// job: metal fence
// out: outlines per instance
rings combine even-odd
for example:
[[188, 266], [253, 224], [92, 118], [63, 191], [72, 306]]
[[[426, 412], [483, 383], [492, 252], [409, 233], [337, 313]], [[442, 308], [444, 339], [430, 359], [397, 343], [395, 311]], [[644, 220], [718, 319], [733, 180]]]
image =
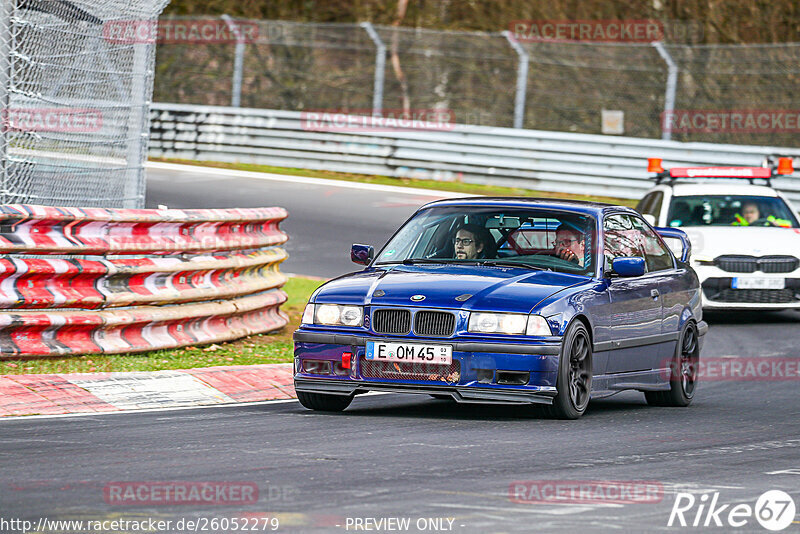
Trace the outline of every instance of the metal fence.
[[[280, 21], [237, 21], [231, 23], [254, 25], [258, 30], [247, 42], [173, 43], [158, 46], [155, 101], [191, 104], [237, 106], [294, 111], [325, 108], [351, 111], [397, 109], [452, 109], [457, 123], [595, 134], [614, 132], [636, 137], [761, 145], [797, 146], [796, 95], [800, 89], [800, 43], [739, 46], [654, 43], [518, 42], [512, 34], [440, 31], [364, 24], [311, 24]], [[777, 111], [794, 116], [793, 126], [770, 124], [736, 128], [699, 127], [664, 128], [664, 111], [686, 112], [704, 119], [709, 112]], [[607, 113], [607, 131], [603, 129], [604, 109]]]
[[0, 7], [0, 171], [0, 202], [64, 206], [136, 207], [144, 205], [144, 165], [148, 128], [148, 107], [151, 96], [155, 54], [154, 41], [140, 40], [136, 33], [118, 40], [109, 29], [145, 29], [155, 21], [169, 0], [72, 0], [68, 2], [45, 0], [2, 0]]
[[[150, 156], [205, 161], [240, 162], [282, 167], [312, 169], [509, 186], [546, 191], [637, 199], [653, 184], [646, 170], [648, 157], [662, 157], [666, 166], [730, 165], [759, 166], [767, 155], [790, 155], [800, 162], [800, 149], [778, 147], [682, 142], [638, 138], [466, 125], [456, 125], [446, 130], [383, 129], [371, 131], [343, 128], [335, 116], [327, 125], [310, 121], [306, 112], [156, 103], [152, 107]], [[800, 173], [774, 181], [775, 185], [800, 205]]]

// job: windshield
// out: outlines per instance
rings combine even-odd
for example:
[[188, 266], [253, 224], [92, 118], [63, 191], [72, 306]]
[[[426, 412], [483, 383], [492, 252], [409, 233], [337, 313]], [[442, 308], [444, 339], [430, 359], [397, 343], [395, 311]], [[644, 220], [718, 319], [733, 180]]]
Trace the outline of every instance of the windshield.
[[404, 225], [385, 247], [376, 260], [375, 265], [406, 263], [457, 263], [508, 266], [592, 275], [595, 269], [595, 259], [592, 254], [595, 235], [594, 218], [577, 214], [541, 209], [506, 209], [467, 207], [433, 207], [420, 212]]
[[674, 227], [697, 226], [769, 226], [791, 228], [798, 228], [798, 222], [791, 210], [781, 198], [777, 197], [734, 195], [676, 196], [671, 204], [668, 216], [668, 225]]

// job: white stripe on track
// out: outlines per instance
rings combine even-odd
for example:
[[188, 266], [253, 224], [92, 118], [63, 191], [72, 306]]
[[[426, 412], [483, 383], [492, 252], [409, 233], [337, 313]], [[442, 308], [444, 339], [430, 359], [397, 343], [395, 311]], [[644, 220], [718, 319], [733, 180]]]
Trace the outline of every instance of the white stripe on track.
[[[0, 417], [0, 424], [9, 421], [70, 418], [77, 417], [117, 415], [144, 413], [170, 411], [181, 411], [201, 409], [241, 407], [266, 405], [288, 403], [299, 403], [295, 397], [290, 399], [278, 399], [261, 401], [245, 402], [233, 402], [214, 404], [170, 407], [144, 408], [122, 410], [118, 411], [98, 412], [85, 412], [62, 414], [38, 415], [26, 415], [6, 416]], [[373, 391], [358, 395], [358, 397], [363, 397], [381, 395], [388, 395], [393, 393], [387, 392], [382, 392]], [[304, 409], [307, 413], [311, 414], [315, 412]]]
[[256, 179], [322, 186], [397, 193], [406, 195], [425, 196], [440, 198], [454, 198], [477, 197], [482, 195], [457, 192], [365, 183], [302, 176], [267, 173], [219, 168], [156, 162], [147, 162], [145, 168], [152, 169], [201, 174], [223, 175], [232, 177]]
[[86, 390], [94, 396], [111, 405], [124, 410], [129, 409], [171, 407], [191, 405], [214, 404], [235, 402], [235, 400], [191, 375], [177, 371], [158, 371], [154, 372], [137, 372], [115, 373], [110, 379], [73, 379], [69, 381]]

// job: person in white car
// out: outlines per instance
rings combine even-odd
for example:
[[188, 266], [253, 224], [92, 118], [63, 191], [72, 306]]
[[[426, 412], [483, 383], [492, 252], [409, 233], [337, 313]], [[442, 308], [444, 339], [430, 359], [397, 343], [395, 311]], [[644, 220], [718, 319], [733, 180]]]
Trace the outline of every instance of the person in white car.
[[762, 220], [760, 209], [757, 203], [753, 201], [747, 201], [742, 204], [741, 214], [735, 214], [735, 220], [730, 224], [737, 226], [745, 226], [756, 225], [765, 226], [769, 225], [781, 227], [791, 227], [791, 220], [777, 218], [773, 215], [769, 215]]

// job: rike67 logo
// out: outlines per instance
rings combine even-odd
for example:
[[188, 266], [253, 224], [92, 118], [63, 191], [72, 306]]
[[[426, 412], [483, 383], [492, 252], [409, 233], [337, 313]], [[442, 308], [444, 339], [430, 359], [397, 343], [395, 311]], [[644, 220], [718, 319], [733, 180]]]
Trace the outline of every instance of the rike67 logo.
[[719, 504], [719, 492], [701, 494], [699, 497], [693, 494], [680, 492], [676, 494], [676, 498], [666, 526], [699, 527], [707, 528], [711, 527], [738, 528], [753, 524], [753, 519], [764, 528], [773, 531], [781, 531], [791, 525], [795, 517], [796, 509], [794, 501], [790, 495], [780, 490], [769, 490], [756, 499], [755, 507], [745, 503], [733, 504]]

